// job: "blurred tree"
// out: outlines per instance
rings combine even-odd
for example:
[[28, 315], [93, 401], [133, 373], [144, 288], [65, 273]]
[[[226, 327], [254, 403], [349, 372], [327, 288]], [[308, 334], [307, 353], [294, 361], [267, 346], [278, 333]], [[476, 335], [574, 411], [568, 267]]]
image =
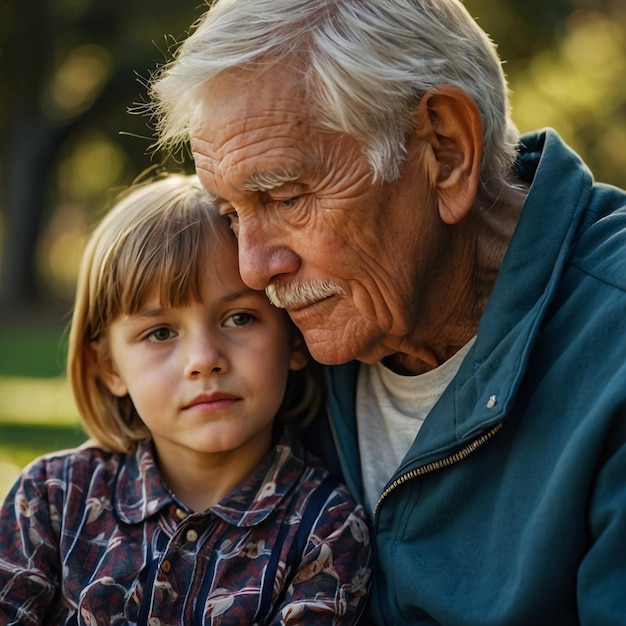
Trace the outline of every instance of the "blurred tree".
[[108, 188], [127, 184], [151, 163], [147, 154], [151, 133], [144, 118], [128, 115], [127, 110], [143, 97], [138, 75], [145, 78], [156, 65], [169, 57], [167, 49], [174, 42], [165, 33], [182, 39], [199, 11], [194, 3], [173, 3], [168, 0], [109, 0], [102, 2], [95, 0], [18, 0], [0, 3], [0, 39], [3, 61], [0, 65], [0, 88], [3, 95], [0, 112], [3, 237], [0, 271], [0, 301], [7, 309], [38, 302], [42, 295], [36, 249], [51, 213], [60, 206], [79, 202], [86, 211], [103, 204]]
[[513, 117], [522, 132], [545, 126], [553, 126], [585, 160], [598, 180], [626, 187], [626, 96], [626, 3], [622, 0], [553, 0], [548, 3], [541, 0], [527, 0], [522, 3], [511, 0], [466, 0], [466, 5], [497, 44], [510, 82]]
[[[168, 0], [106, 0], [0, 0], [0, 162], [2, 193], [0, 207], [0, 304], [7, 309], [38, 302], [71, 288], [84, 233], [109, 203], [114, 190], [124, 187], [154, 162], [149, 150], [152, 134], [147, 117], [128, 114], [127, 109], [146, 98], [142, 82], [157, 65], [170, 57], [170, 51], [204, 9], [202, 0], [175, 3]], [[510, 80], [514, 117], [521, 131], [553, 125], [586, 160], [598, 179], [626, 186], [626, 40], [626, 6], [623, 0], [465, 0], [467, 7], [497, 43]], [[189, 171], [190, 162], [172, 165]]]

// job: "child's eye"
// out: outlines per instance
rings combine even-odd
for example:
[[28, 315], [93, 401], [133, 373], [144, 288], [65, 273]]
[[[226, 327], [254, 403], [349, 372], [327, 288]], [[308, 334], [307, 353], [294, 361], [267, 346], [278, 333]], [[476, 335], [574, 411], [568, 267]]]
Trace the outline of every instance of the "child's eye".
[[160, 327], [152, 330], [146, 337], [148, 341], [155, 342], [162, 342], [167, 340], [175, 336], [175, 332], [169, 328], [165, 327]]
[[224, 322], [224, 326], [229, 327], [241, 327], [246, 325], [252, 322], [254, 318], [251, 314], [243, 312], [238, 312], [230, 315]]

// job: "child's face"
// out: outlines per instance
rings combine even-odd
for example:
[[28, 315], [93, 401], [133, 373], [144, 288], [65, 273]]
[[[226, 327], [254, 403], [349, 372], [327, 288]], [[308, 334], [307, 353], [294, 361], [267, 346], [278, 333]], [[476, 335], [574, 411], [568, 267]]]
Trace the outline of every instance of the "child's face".
[[121, 397], [129, 394], [140, 416], [152, 433], [161, 464], [170, 459], [173, 464], [205, 460], [198, 455], [218, 455], [224, 460], [262, 458], [270, 444], [273, 419], [282, 401], [289, 370], [303, 368], [307, 358], [300, 347], [294, 347], [285, 313], [270, 304], [263, 292], [253, 291], [242, 282], [238, 271], [235, 245], [228, 249], [221, 249], [206, 267], [206, 280], [202, 288], [202, 301], [168, 309], [161, 309], [158, 291], [154, 288], [138, 313], [131, 315], [120, 314], [110, 325], [106, 333], [110, 359], [101, 369], [103, 380], [114, 395]]

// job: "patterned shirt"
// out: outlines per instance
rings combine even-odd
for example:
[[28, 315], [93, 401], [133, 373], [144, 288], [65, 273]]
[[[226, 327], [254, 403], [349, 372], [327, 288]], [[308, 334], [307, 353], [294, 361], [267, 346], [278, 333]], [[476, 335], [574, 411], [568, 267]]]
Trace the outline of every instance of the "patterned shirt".
[[[0, 509], [0, 624], [170, 625], [317, 624], [354, 624], [363, 610], [369, 585], [371, 552], [364, 510], [354, 502], [343, 485], [334, 483], [314, 516], [312, 527], [295, 558], [291, 556], [301, 520], [311, 509], [310, 500], [328, 473], [308, 459], [299, 441], [287, 430], [254, 473], [226, 498], [203, 513], [191, 512], [169, 492], [159, 473], [151, 443], [140, 444], [134, 455], [113, 454], [87, 443], [77, 449], [48, 455], [35, 461], [24, 470]], [[262, 608], [267, 593], [269, 609]]]

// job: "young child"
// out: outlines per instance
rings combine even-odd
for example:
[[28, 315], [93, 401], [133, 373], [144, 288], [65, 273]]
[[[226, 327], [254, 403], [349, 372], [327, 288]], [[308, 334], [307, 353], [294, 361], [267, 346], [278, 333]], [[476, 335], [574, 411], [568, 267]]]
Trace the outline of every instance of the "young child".
[[364, 513], [344, 488], [308, 458], [292, 430], [274, 417], [302, 417], [315, 410], [315, 394], [305, 393], [307, 354], [303, 341], [282, 311], [273, 307], [262, 292], [251, 291], [239, 278], [236, 241], [194, 176], [172, 175], [137, 187], [104, 218], [88, 242], [80, 270], [69, 347], [68, 374], [83, 423], [92, 439], [81, 447], [41, 457], [23, 471], [0, 510], [0, 624], [170, 624], [352, 624], [361, 615], [369, 583], [371, 554]]

